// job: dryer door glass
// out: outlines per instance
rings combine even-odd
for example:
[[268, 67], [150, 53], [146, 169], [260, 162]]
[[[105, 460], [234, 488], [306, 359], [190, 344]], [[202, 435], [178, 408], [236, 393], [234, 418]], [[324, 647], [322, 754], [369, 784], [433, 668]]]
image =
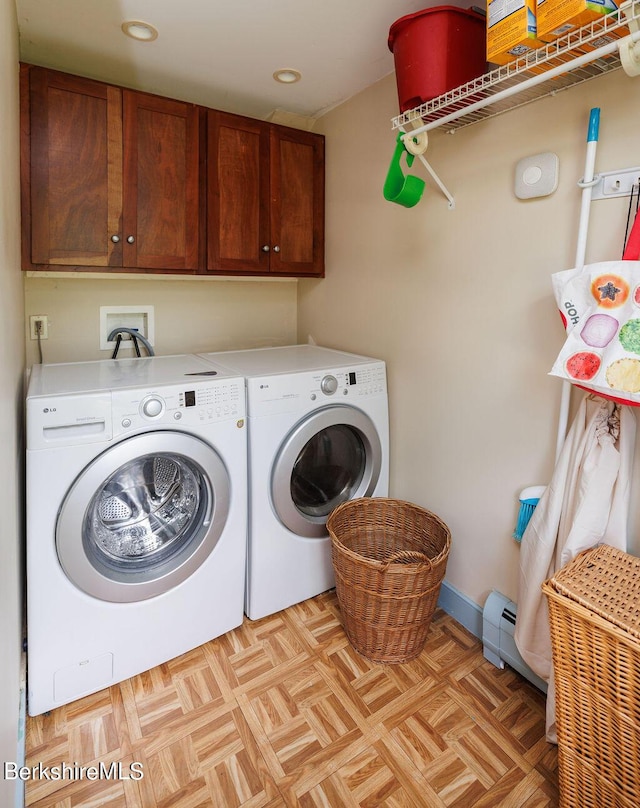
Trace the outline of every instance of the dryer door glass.
[[111, 566], [155, 564], [180, 550], [193, 536], [200, 522], [203, 499], [202, 473], [188, 458], [170, 454], [154, 454], [139, 458], [127, 463], [110, 476], [96, 493], [88, 507], [83, 529], [85, 547], [92, 556]]
[[342, 502], [348, 499], [372, 495], [379, 480], [382, 455], [380, 438], [373, 422], [364, 412], [346, 405], [334, 405], [314, 411], [297, 423], [284, 439], [273, 463], [271, 481], [271, 497], [274, 508], [283, 525], [298, 536], [313, 538], [327, 538], [326, 520], [329, 513]]
[[362, 439], [356, 430], [349, 426], [338, 424], [322, 430], [313, 436], [302, 449], [295, 462], [291, 477], [291, 496], [295, 505], [302, 513], [312, 517], [327, 516], [340, 503], [352, 497], [362, 481], [366, 462], [366, 450]]

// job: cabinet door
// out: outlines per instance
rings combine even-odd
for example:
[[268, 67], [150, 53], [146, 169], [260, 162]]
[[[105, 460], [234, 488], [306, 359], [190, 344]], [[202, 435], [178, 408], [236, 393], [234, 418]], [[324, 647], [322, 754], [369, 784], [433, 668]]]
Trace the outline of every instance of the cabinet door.
[[212, 271], [255, 274], [269, 272], [269, 124], [239, 116], [208, 110], [207, 191], [207, 268]]
[[273, 125], [271, 129], [271, 170], [270, 179], [271, 215], [270, 230], [271, 234], [270, 271], [281, 274], [324, 276], [324, 140], [322, 136], [299, 130]]
[[123, 265], [127, 267], [150, 268], [194, 271], [198, 266], [199, 240], [199, 126], [198, 108], [194, 105], [131, 91], [124, 90], [124, 197], [122, 238], [123, 246]]
[[30, 136], [31, 260], [33, 264], [97, 266], [117, 266], [121, 264], [121, 242], [114, 243], [110, 237], [119, 233], [119, 223], [122, 207], [122, 151], [121, 94], [118, 88], [40, 68], [30, 68]]

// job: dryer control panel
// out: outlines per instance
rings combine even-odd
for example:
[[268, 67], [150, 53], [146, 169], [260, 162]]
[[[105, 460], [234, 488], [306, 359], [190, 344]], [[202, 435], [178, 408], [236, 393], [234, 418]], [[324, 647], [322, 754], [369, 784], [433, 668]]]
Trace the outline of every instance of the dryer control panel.
[[353, 367], [334, 368], [279, 375], [271, 375], [248, 379], [248, 415], [265, 415], [311, 409], [331, 403], [355, 404], [360, 401], [377, 397], [386, 397], [387, 390], [385, 365], [382, 361]]
[[343, 380], [344, 388], [348, 390], [348, 395], [363, 396], [369, 396], [383, 394], [387, 393], [385, 365], [379, 365], [367, 366], [366, 365], [353, 370], [345, 371]]

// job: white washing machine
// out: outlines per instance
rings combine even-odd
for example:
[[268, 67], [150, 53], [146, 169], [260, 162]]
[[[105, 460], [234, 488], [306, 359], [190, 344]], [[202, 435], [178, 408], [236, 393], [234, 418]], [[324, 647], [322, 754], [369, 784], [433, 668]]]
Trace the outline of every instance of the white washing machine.
[[33, 716], [138, 674], [198, 646], [240, 625], [243, 619], [247, 516], [245, 391], [243, 378], [194, 356], [169, 356], [33, 366], [27, 396], [27, 542], [28, 710]]
[[245, 612], [250, 619], [258, 619], [326, 591], [335, 585], [326, 520], [330, 512], [343, 501], [361, 496], [388, 496], [389, 441], [386, 373], [383, 361], [311, 345], [203, 354], [205, 358], [243, 375], [246, 381], [249, 452], [249, 534]]

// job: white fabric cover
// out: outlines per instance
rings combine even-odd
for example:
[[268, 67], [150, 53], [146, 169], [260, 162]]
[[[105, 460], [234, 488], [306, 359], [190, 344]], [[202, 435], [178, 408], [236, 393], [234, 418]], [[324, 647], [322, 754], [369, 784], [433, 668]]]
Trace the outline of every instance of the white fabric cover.
[[591, 393], [582, 400], [561, 452], [551, 480], [534, 511], [521, 541], [518, 606], [514, 639], [523, 659], [536, 674], [548, 683], [546, 728], [548, 741], [557, 742], [555, 723], [555, 692], [552, 673], [552, 651], [546, 598], [541, 591], [541, 584], [582, 551], [602, 542], [627, 551], [627, 523], [636, 425], [634, 413], [630, 407], [622, 406]]

